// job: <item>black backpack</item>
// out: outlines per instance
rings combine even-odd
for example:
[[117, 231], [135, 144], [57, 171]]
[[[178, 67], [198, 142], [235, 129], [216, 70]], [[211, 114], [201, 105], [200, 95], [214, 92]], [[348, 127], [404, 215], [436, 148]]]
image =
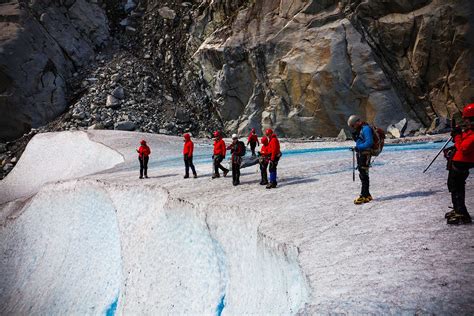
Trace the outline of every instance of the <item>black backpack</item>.
[[239, 141], [237, 142], [237, 146], [238, 146], [240, 150], [239, 151], [239, 156], [245, 156], [246, 152], [246, 147], [244, 143], [245, 142]]

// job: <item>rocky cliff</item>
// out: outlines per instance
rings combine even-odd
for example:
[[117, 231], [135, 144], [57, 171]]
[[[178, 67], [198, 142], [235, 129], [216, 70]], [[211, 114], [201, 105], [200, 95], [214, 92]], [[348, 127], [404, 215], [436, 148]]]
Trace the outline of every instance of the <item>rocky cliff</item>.
[[201, 6], [201, 15], [197, 18], [194, 35], [203, 42], [193, 56], [203, 71], [227, 130], [245, 131], [252, 127], [260, 128], [273, 127], [280, 133], [291, 136], [314, 135], [336, 135], [350, 113], [357, 113], [383, 127], [404, 117], [428, 126], [436, 116], [449, 116], [463, 107], [474, 95], [471, 39], [468, 31], [472, 23], [472, 5], [467, 1], [392, 0], [340, 1], [263, 0], [259, 1], [204, 1]]
[[109, 38], [109, 30], [107, 18], [98, 1], [90, 0], [73, 0], [55, 1], [49, 0], [21, 1], [8, 1], [2, 0], [0, 6], [0, 139], [10, 139], [18, 136], [31, 128], [43, 125], [65, 110], [69, 96], [68, 85], [74, 74], [94, 57], [95, 50], [103, 46]]
[[474, 97], [472, 50], [473, 3], [458, 0], [341, 0], [199, 0], [193, 1], [123, 0], [95, 1], [77, 0], [73, 1], [36, 1], [0, 4], [2, 29], [0, 41], [0, 95], [2, 137], [16, 135], [31, 127], [39, 126], [63, 111], [68, 103], [67, 85], [71, 76], [94, 56], [94, 51], [105, 43], [108, 37], [107, 14], [110, 28], [114, 30], [114, 43], [103, 56], [95, 59], [87, 81], [82, 82], [83, 96], [74, 101], [54, 129], [91, 128], [126, 129], [175, 134], [187, 131], [197, 134], [220, 128], [227, 132], [246, 133], [252, 126], [260, 130], [271, 126], [281, 135], [293, 137], [322, 135], [335, 136], [344, 125], [348, 114], [357, 113], [383, 127], [407, 117], [411, 128], [428, 127], [436, 117], [450, 117]]

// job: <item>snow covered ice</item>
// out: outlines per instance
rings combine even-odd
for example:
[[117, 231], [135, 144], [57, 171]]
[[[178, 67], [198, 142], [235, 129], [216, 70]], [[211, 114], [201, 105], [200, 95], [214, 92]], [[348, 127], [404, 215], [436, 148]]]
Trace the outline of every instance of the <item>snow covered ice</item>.
[[[89, 131], [38, 135], [32, 141], [12, 173], [0, 183], [0, 275], [0, 314], [158, 314], [181, 313], [219, 314], [374, 313], [407, 313], [468, 314], [474, 312], [474, 251], [472, 226], [447, 226], [443, 217], [450, 200], [445, 184], [447, 175], [443, 159], [438, 159], [426, 175], [421, 172], [442, 143], [395, 146], [387, 146], [371, 171], [371, 189], [375, 201], [357, 207], [351, 202], [359, 190], [359, 182], [352, 182], [350, 143], [281, 143], [284, 151], [279, 168], [279, 188], [268, 191], [258, 184], [257, 165], [242, 169], [241, 186], [233, 187], [230, 178], [211, 179], [211, 141], [196, 140], [195, 162], [199, 178], [183, 180], [182, 139], [177, 137], [110, 131]], [[140, 138], [145, 138], [152, 149], [149, 171], [150, 179], [139, 180], [135, 149]], [[472, 210], [474, 199], [472, 179], [467, 185], [467, 206]]]

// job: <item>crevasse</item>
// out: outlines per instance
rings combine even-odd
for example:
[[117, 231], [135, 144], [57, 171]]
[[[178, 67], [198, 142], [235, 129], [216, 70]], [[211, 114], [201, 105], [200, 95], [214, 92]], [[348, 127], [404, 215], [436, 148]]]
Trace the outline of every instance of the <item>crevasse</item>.
[[259, 232], [260, 214], [252, 210], [233, 207], [193, 204], [183, 199], [173, 197], [168, 191], [156, 186], [117, 185], [93, 180], [76, 180], [47, 185], [24, 206], [19, 217], [13, 221], [8, 221], [0, 231], [2, 258], [0, 272], [7, 277], [0, 281], [0, 313], [46, 313], [50, 314], [73, 313], [103, 314], [109, 312], [112, 305], [117, 314], [138, 313], [142, 314], [173, 313], [235, 314], [252, 313], [293, 314], [303, 310], [309, 294], [308, 285], [298, 263], [298, 250], [294, 246], [277, 242]]

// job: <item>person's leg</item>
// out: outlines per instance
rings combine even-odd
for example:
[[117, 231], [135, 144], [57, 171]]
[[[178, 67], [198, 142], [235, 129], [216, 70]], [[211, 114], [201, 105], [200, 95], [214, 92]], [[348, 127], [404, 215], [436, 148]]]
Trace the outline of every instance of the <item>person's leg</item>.
[[238, 165], [233, 162], [232, 163], [232, 173], [233, 185], [237, 185], [237, 172], [238, 174], [237, 166]]
[[250, 144], [252, 156], [256, 156], [255, 149], [256, 147], [256, 143], [252, 142]]
[[236, 169], [236, 180], [237, 184], [240, 184], [240, 162], [235, 165]]
[[195, 177], [197, 177], [197, 175], [194, 164], [193, 163], [193, 157], [188, 157], [188, 162], [194, 176]]
[[363, 154], [359, 153], [357, 157], [358, 168], [359, 172], [359, 177], [361, 181], [361, 193], [360, 195], [365, 198], [370, 196], [369, 185], [370, 187], [369, 172], [370, 156], [368, 155]]
[[188, 156], [184, 156], [185, 172], [185, 173], [184, 177], [187, 178], [189, 177], [189, 158]]
[[268, 184], [267, 171], [267, 166], [268, 166], [265, 162], [261, 162], [260, 165], [261, 176], [261, 180], [260, 184], [263, 185], [264, 185]]
[[148, 166], [149, 157], [147, 156], [145, 156], [144, 159], [144, 174], [145, 178], [148, 178], [147, 172]]
[[139, 156], [138, 161], [139, 159], [140, 169], [140, 179], [143, 178], [143, 174], [144, 166], [143, 161]]
[[222, 162], [224, 158], [223, 156], [219, 156], [218, 161], [218, 168], [222, 170], [224, 172], [224, 176], [230, 171], [226, 168], [222, 166], [221, 162]]
[[219, 170], [218, 166], [219, 168], [218, 156], [215, 156], [213, 161], [214, 167], [214, 177], [219, 177]]

